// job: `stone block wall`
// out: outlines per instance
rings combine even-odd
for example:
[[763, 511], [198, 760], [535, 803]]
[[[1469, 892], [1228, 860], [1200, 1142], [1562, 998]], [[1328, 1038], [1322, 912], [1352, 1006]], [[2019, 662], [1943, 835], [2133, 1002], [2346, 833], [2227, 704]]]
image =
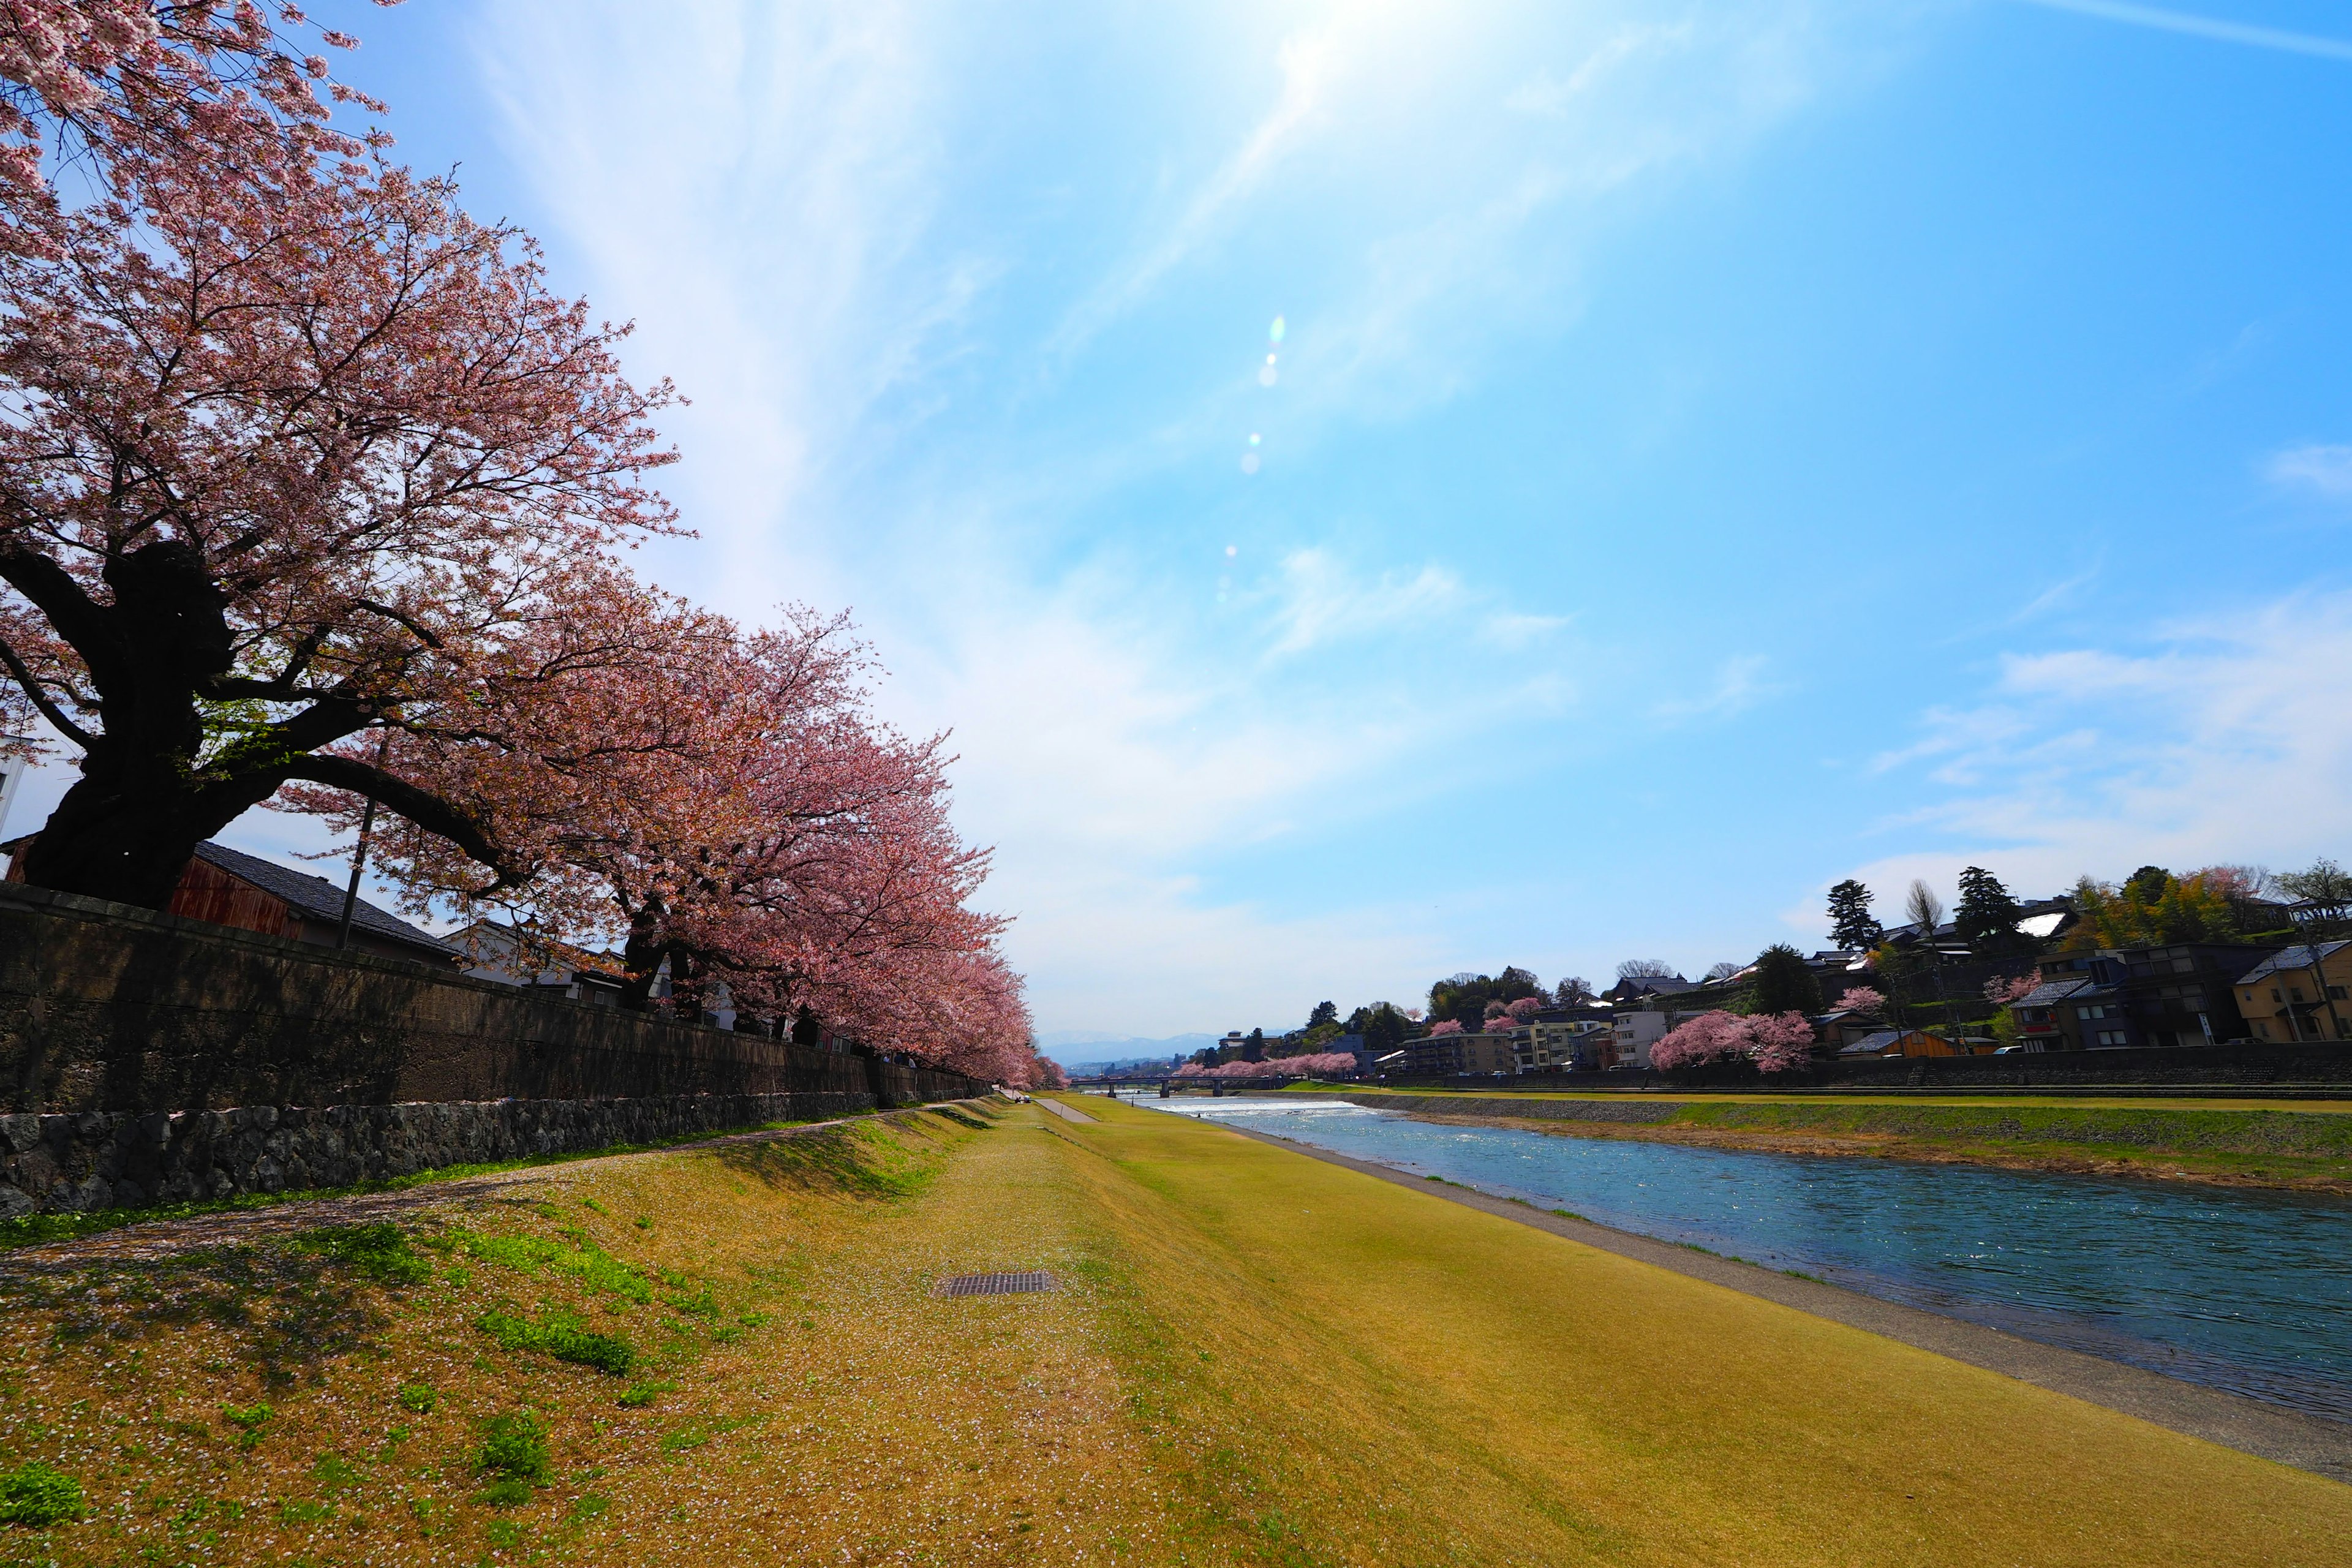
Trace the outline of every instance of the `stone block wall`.
[[387, 1107], [409, 1102], [556, 1101], [802, 1094], [870, 1095], [869, 1103], [913, 1103], [983, 1092], [986, 1088], [957, 1076], [761, 1037], [575, 1003], [390, 958], [332, 950], [88, 899], [0, 883], [0, 1113], [148, 1113], [250, 1107]]
[[518, 1100], [134, 1112], [0, 1115], [0, 1218], [37, 1212], [75, 1212], [355, 1184], [452, 1165], [675, 1141], [772, 1121], [814, 1120], [871, 1110], [875, 1100], [866, 1093], [801, 1092], [583, 1100]]

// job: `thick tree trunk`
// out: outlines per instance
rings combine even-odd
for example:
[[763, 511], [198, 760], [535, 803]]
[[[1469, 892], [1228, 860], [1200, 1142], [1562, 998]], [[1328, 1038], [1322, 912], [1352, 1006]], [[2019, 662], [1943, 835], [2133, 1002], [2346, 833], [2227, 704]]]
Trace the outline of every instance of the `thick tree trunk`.
[[244, 788], [192, 788], [184, 756], [150, 754], [125, 759], [110, 744], [84, 757], [82, 778], [70, 788], [26, 853], [24, 879], [36, 886], [153, 909], [166, 907], [197, 846], [275, 790], [275, 782], [255, 780]]
[[83, 745], [82, 777], [68, 792], [26, 856], [25, 879], [37, 886], [159, 910], [168, 903], [198, 845], [295, 778], [359, 793], [453, 842], [504, 879], [508, 870], [480, 828], [437, 797], [355, 760], [315, 753], [373, 721], [370, 709], [355, 697], [310, 697], [308, 709], [197, 765], [206, 748], [205, 700], [215, 700], [235, 662], [222, 593], [194, 546], [165, 539], [115, 557], [104, 571], [113, 602], [96, 603], [54, 561], [0, 542], [0, 578], [34, 603], [80, 654], [97, 694], [98, 732], [79, 731], [60, 710], [46, 709], [55, 724]]

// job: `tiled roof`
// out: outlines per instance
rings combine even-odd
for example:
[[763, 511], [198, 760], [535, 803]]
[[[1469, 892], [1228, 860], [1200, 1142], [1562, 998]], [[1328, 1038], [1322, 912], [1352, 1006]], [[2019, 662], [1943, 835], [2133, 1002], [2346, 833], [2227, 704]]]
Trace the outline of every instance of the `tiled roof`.
[[2307, 970], [2348, 944], [2345, 941], [2315, 944], [2299, 944], [2283, 949], [2262, 961], [2256, 967], [2240, 977], [2236, 984], [2250, 984], [2281, 972], [2294, 970]]
[[[196, 857], [278, 897], [309, 919], [329, 921], [340, 921], [345, 895], [344, 889], [328, 881], [209, 841], [197, 846]], [[448, 943], [361, 900], [356, 902], [352, 929], [439, 953], [458, 956], [458, 951]]]
[[2046, 1006], [2083, 990], [2092, 983], [2085, 977], [2076, 977], [2043, 983], [2012, 1003], [2011, 1006]]

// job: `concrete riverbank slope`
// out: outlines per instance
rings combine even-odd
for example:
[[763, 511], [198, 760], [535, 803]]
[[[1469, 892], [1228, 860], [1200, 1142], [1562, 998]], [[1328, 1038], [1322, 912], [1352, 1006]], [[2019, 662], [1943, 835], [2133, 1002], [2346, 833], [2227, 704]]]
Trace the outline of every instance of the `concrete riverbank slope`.
[[[1192, 1121], [1089, 1099], [1084, 1123], [1002, 1103], [904, 1111], [838, 1127], [567, 1165], [449, 1188], [138, 1227], [0, 1258], [0, 1468], [42, 1467], [26, 1497], [76, 1495], [78, 1514], [10, 1527], [17, 1553], [63, 1563], [507, 1560], [1214, 1563], [2340, 1564], [2352, 1532], [2352, 1489], [1795, 1309]], [[986, 1271], [1049, 1276], [1046, 1291], [948, 1297], [945, 1279]]]

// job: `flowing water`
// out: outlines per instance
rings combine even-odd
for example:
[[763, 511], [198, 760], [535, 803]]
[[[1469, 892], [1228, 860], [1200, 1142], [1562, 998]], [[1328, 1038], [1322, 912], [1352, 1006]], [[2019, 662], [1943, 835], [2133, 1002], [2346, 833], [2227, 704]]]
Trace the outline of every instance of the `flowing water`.
[[1337, 1100], [1139, 1100], [1153, 1109], [1228, 1122], [1658, 1237], [1811, 1275], [1859, 1291], [2341, 1420], [2352, 1421], [2352, 1203], [2330, 1197], [1874, 1159], [1796, 1156], [1425, 1122]]

